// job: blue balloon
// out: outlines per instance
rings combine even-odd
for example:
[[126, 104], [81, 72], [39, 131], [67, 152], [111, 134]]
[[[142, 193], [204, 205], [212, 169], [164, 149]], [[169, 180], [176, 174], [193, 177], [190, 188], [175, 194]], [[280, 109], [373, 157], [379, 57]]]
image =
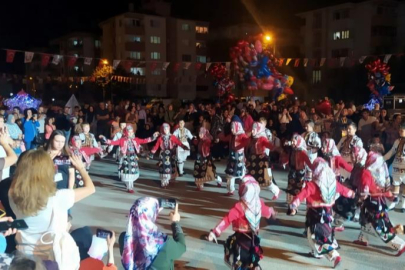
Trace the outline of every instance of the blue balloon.
[[259, 67], [257, 74], [257, 78], [259, 79], [264, 77], [265, 78], [269, 77], [272, 74], [268, 67], [267, 62], [268, 64], [269, 57], [267, 56], [260, 55], [258, 56], [259, 62]]

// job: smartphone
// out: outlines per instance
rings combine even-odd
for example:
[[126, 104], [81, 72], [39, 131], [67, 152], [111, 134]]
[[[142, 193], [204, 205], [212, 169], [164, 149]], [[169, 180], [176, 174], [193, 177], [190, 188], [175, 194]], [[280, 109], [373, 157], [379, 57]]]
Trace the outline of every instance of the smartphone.
[[112, 235], [112, 232], [107, 230], [99, 229], [97, 229], [96, 234], [96, 236], [100, 238], [107, 239], [108, 237], [109, 235], [111, 239]]
[[159, 208], [170, 209], [175, 209], [177, 203], [176, 199], [172, 198], [164, 199], [166, 198], [160, 198], [158, 199], [159, 203]]
[[24, 230], [28, 229], [28, 225], [26, 223], [23, 219], [19, 220], [15, 220], [12, 222], [0, 222], [0, 232], [4, 232], [11, 228], [14, 229], [20, 230]]

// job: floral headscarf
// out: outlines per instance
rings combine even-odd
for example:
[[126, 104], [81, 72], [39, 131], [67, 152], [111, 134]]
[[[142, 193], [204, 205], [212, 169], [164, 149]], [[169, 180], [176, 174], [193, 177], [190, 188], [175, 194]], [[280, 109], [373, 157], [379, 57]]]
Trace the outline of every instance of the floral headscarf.
[[387, 166], [382, 155], [376, 152], [369, 152], [368, 157], [365, 164], [365, 168], [370, 171], [373, 177], [376, 184], [380, 187], [385, 187], [387, 177], [389, 176]]
[[[130, 131], [132, 130], [133, 132], [133, 127], [130, 125], [129, 125], [124, 128], [123, 133], [124, 137], [128, 138], [129, 131]], [[132, 137], [136, 136], [135, 135], [134, 133]]]
[[239, 192], [240, 200], [243, 204], [245, 212], [245, 216], [249, 224], [252, 231], [256, 233], [259, 229], [260, 222], [261, 216], [261, 203], [259, 195], [260, 193], [260, 187], [256, 180], [252, 176], [248, 175], [242, 178], [242, 182], [239, 188]]
[[293, 147], [296, 148], [297, 150], [301, 150], [306, 151], [307, 149], [306, 143], [303, 137], [297, 134], [294, 134], [292, 138], [293, 140], [294, 138], [297, 142], [295, 146]]
[[265, 126], [261, 123], [259, 122], [255, 122], [253, 125], [252, 129], [255, 130], [256, 133], [255, 134], [253, 137], [254, 138], [267, 137], [266, 134], [266, 130]]
[[203, 136], [202, 140], [211, 140], [213, 139], [211, 135], [208, 130], [209, 129], [207, 129], [203, 127], [201, 127], [199, 131], [199, 134], [202, 134]]
[[157, 198], [145, 197], [136, 200], [131, 208], [126, 232], [124, 242], [124, 246], [122, 256], [122, 264], [126, 270], [141, 270], [148, 269], [153, 262], [157, 255], [164, 245], [167, 239], [167, 235], [159, 231], [155, 223], [159, 210], [159, 204]]
[[237, 135], [244, 134], [245, 132], [243, 128], [242, 122], [240, 118], [237, 116], [233, 116], [232, 119], [231, 126], [231, 130], [235, 130], [234, 131], [233, 135]]
[[329, 138], [325, 140], [322, 145], [322, 151], [324, 155], [328, 156], [332, 156], [332, 157], [336, 156], [340, 156], [340, 154], [337, 148], [334, 140]]
[[318, 157], [314, 162], [313, 166], [315, 167], [312, 177], [312, 181], [319, 187], [321, 192], [321, 196], [324, 202], [329, 205], [334, 203], [336, 196], [336, 177], [334, 173], [327, 163], [324, 159]]

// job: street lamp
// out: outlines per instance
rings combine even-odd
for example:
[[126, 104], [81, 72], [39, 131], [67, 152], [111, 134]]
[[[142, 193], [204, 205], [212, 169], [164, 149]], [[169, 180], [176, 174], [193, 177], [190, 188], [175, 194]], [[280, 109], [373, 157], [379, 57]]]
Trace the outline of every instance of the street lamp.
[[266, 44], [273, 43], [273, 54], [275, 57], [276, 49], [276, 44], [272, 36], [268, 34], [264, 36], [264, 43]]
[[106, 59], [105, 59], [101, 62], [105, 65], [107, 65], [108, 64], [108, 60]]

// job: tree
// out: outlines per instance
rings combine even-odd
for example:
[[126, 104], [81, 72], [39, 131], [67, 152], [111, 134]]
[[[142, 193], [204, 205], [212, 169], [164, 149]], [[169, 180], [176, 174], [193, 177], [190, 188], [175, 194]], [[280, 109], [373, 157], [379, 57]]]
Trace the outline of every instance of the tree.
[[101, 67], [97, 67], [93, 73], [93, 77], [95, 77], [96, 84], [102, 87], [103, 91], [103, 100], [105, 100], [106, 85], [107, 86], [109, 85], [111, 81], [111, 77], [113, 73], [113, 67], [110, 65], [104, 65]]

